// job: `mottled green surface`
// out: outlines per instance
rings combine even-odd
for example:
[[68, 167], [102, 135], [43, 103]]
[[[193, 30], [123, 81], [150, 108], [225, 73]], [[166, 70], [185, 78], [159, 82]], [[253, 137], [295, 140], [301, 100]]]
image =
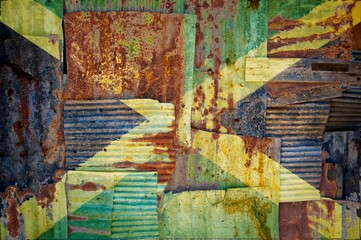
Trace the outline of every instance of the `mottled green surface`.
[[36, 2], [40, 4], [46, 8], [51, 11], [55, 14], [60, 18], [64, 17], [63, 16], [63, 1], [61, 0], [33, 0]]
[[[202, 191], [184, 192], [177, 194], [167, 193], [162, 200], [160, 211], [160, 238], [167, 238], [244, 238], [267, 239], [278, 238], [278, 206], [264, 196], [269, 196], [270, 192], [267, 188], [257, 188], [257, 191], [251, 188], [244, 188], [242, 189], [233, 189], [226, 191]], [[259, 194], [261, 191], [263, 195]]]

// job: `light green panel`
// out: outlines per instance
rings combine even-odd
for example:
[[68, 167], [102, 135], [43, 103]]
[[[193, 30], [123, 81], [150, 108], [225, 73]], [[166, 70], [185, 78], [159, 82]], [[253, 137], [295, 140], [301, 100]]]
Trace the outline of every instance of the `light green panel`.
[[227, 191], [216, 191], [212, 190], [208, 191], [202, 191], [184, 192], [177, 194], [167, 193], [162, 200], [160, 211], [160, 238], [167, 238], [246, 238], [265, 239], [278, 238], [278, 205], [269, 200], [271, 193], [268, 188], [244, 188], [242, 189], [230, 189]]

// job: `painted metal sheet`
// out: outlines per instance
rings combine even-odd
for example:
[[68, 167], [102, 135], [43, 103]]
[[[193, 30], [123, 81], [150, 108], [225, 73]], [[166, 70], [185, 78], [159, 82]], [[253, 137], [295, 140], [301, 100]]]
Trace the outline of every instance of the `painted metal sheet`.
[[350, 50], [352, 49], [353, 41], [352, 31], [354, 24], [352, 11], [358, 1], [357, 0], [337, 1], [305, 1], [301, 2], [296, 0], [288, 1], [285, 5], [275, 0], [269, 2], [268, 27], [268, 38], [267, 49], [269, 57], [289, 57], [312, 58], [326, 58], [333, 59], [335, 58], [347, 60], [351, 60]]
[[[195, 20], [194, 16], [188, 15], [133, 12], [83, 12], [64, 15], [64, 29], [66, 33], [67, 55], [67, 81], [64, 98], [74, 100], [121, 98], [125, 99], [134, 98], [149, 98], [164, 102], [173, 103], [175, 107], [177, 131], [180, 143], [189, 144], [189, 140], [191, 105], [192, 96], [190, 91], [192, 87], [193, 57], [194, 59]], [[187, 93], [187, 97], [181, 101], [182, 96]]]
[[62, 11], [58, 11], [63, 7], [62, 1], [49, 1], [45, 4], [48, 7], [44, 7], [44, 1], [42, 0], [35, 1], [31, 0], [13, 0], [9, 1], [0, 1], [1, 7], [1, 22], [50, 55], [55, 58], [62, 61], [62, 48], [63, 42], [62, 19]]
[[[245, 69], [246, 73], [246, 81], [251, 82], [281, 82], [283, 85], [285, 82], [320, 83], [353, 83], [358, 84], [361, 77], [361, 72], [360, 63], [338, 60], [319, 59], [297, 58], [275, 58], [249, 57], [246, 61], [246, 65]], [[262, 72], [258, 70], [262, 68]]]
[[341, 96], [337, 98], [333, 98], [331, 101], [331, 106], [330, 115], [328, 121], [326, 125], [326, 131], [343, 131], [361, 129], [361, 86], [356, 86], [354, 87], [350, 87], [345, 90]]
[[[150, 11], [154, 12], [192, 14], [196, 16], [196, 26], [195, 53], [194, 58], [190, 59], [194, 63], [193, 86], [192, 96], [184, 95], [183, 100], [189, 99], [193, 102], [192, 109], [192, 126], [199, 129], [220, 132], [228, 132], [221, 122], [223, 112], [234, 108], [235, 104], [254, 91], [263, 84], [245, 84], [243, 69], [246, 55], [259, 56], [266, 56], [267, 34], [267, 0], [253, 1], [215, 1], [211, 0], [201, 1], [186, 1], [182, 0], [162, 1], [155, 0], [147, 1], [110, 1], [106, 2], [81, 0], [75, 1], [65, 0], [66, 13], [92, 10], [99, 11], [119, 10], [126, 11]], [[194, 49], [194, 45], [189, 46]]]
[[160, 237], [163, 238], [246, 238], [265, 239], [278, 239], [278, 205], [270, 200], [273, 193], [267, 188], [243, 188], [241, 189], [231, 189], [227, 191], [200, 191], [184, 192], [177, 194], [168, 193], [162, 200], [160, 210]]
[[270, 189], [273, 197], [273, 201], [278, 202], [279, 182], [279, 173], [280, 169], [279, 160], [280, 154], [279, 149], [280, 143], [279, 139], [248, 137], [242, 137], [234, 135], [222, 134], [218, 134], [192, 129], [192, 149], [186, 149], [178, 151], [176, 168], [173, 176], [165, 191], [179, 192], [183, 191], [206, 190], [225, 190], [233, 188], [256, 187], [266, 187]]
[[64, 128], [66, 147], [67, 168], [83, 171], [156, 171], [158, 174], [159, 183], [165, 185], [170, 179], [175, 167], [175, 114], [174, 105], [170, 103], [160, 103], [155, 100], [146, 99], [116, 100], [106, 99], [108, 100], [69, 100], [65, 102], [64, 111]]
[[[304, 103], [292, 104], [284, 106], [268, 107], [266, 114], [266, 134], [271, 137], [277, 137], [281, 138], [281, 157], [280, 162], [283, 167], [280, 176], [280, 201], [283, 202], [287, 201], [316, 200], [320, 198], [319, 192], [317, 190], [320, 182], [322, 169], [322, 145], [321, 140], [325, 127], [330, 109], [330, 102], [308, 102]], [[295, 179], [295, 175], [303, 180], [301, 185], [299, 180]]]
[[69, 222], [69, 239], [75, 239], [84, 238], [88, 239], [113, 238], [117, 239], [122, 238], [151, 238], [158, 237], [158, 214], [157, 209], [158, 201], [157, 192], [158, 188], [156, 172], [136, 173], [113, 173], [95, 172], [69, 171], [67, 181], [68, 216]]

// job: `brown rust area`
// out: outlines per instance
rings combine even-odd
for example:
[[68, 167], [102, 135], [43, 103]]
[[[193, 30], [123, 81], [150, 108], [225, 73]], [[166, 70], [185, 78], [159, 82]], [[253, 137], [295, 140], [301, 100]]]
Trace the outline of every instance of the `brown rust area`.
[[279, 237], [281, 240], [298, 239], [303, 239], [301, 238], [302, 232], [301, 222], [302, 217], [303, 203], [301, 202], [293, 202], [291, 203], [280, 203], [279, 206], [279, 233], [280, 233]]
[[106, 190], [106, 187], [103, 185], [91, 182], [87, 182], [77, 185], [70, 185], [69, 183], [68, 188], [70, 190], [76, 190], [91, 191]]
[[337, 190], [338, 188], [337, 184], [336, 179], [331, 179], [327, 176], [329, 176], [328, 172], [334, 172], [334, 164], [332, 164], [326, 163], [327, 152], [323, 151], [322, 154], [322, 169], [320, 185], [320, 192], [321, 196], [326, 197], [332, 198], [336, 198], [337, 194]]
[[13, 124], [13, 128], [18, 138], [18, 142], [14, 145], [18, 147], [22, 145], [23, 145], [24, 141], [23, 134], [23, 128], [24, 128], [22, 123], [21, 121], [17, 121]]
[[327, 71], [344, 72], [348, 72], [349, 70], [349, 66], [348, 64], [330, 63], [314, 63], [311, 65], [311, 69], [314, 71]]
[[[350, 52], [353, 46], [352, 39], [352, 28], [353, 30], [352, 21], [351, 10], [354, 3], [345, 3], [338, 7], [338, 11], [336, 11], [334, 15], [322, 21], [314, 23], [316, 26], [331, 27], [332, 30], [322, 34], [311, 33], [307, 36], [301, 36], [293, 38], [286, 38], [282, 39], [278, 37], [275, 37], [268, 39], [268, 57], [280, 57], [303, 58], [323, 58], [336, 59], [351, 60], [351, 56]], [[325, 40], [328, 39], [329, 43], [318, 49], [299, 49], [287, 51], [278, 51], [271, 53], [273, 51], [284, 46], [310, 41], [311, 42], [315, 40]], [[280, 17], [277, 17], [269, 22], [269, 30], [283, 31], [286, 32], [295, 28], [290, 21], [290, 26], [284, 23]], [[346, 27], [346, 31], [342, 30]], [[348, 14], [344, 14], [345, 11]]]
[[243, 141], [244, 139], [245, 149], [245, 153], [249, 155], [250, 157], [257, 152], [260, 152], [265, 154], [268, 155], [268, 148], [269, 144], [272, 140], [268, 138], [259, 138], [248, 136], [242, 137]]
[[18, 209], [19, 205], [17, 199], [16, 201], [15, 192], [13, 192], [10, 194], [10, 198], [9, 198], [7, 203], [8, 205], [6, 210], [7, 220], [7, 230], [10, 237], [16, 237], [19, 235], [20, 229], [20, 222], [18, 218], [19, 213]]
[[361, 23], [358, 23], [357, 25], [353, 27], [352, 31], [353, 41], [353, 49], [357, 50], [361, 50]]
[[258, 9], [260, 5], [260, 0], [248, 0], [248, 7], [252, 9]]
[[161, 184], [168, 183], [174, 171], [175, 167], [175, 162], [162, 162], [158, 161], [156, 162], [140, 163], [136, 163], [128, 161], [124, 161], [126, 162], [121, 162], [113, 164], [112, 167], [117, 168], [125, 169], [130, 168], [132, 168], [138, 171], [142, 171], [146, 172], [153, 171], [157, 172], [158, 176], [158, 183]]
[[300, 20], [287, 19], [280, 17], [282, 16], [276, 16], [275, 18], [268, 22], [268, 29], [271, 30], [291, 30], [297, 27], [303, 26], [305, 24]]
[[272, 105], [278, 106], [291, 104], [314, 100], [327, 99], [340, 96], [344, 90], [344, 87], [340, 84], [336, 83], [332, 84], [328, 83], [317, 83], [287, 82], [268, 82], [266, 85], [267, 89], [268, 99], [268, 105]]
[[66, 14], [64, 19], [66, 36], [66, 41], [69, 47], [67, 53], [68, 65], [68, 77], [65, 95], [65, 99], [127, 98], [150, 98], [165, 102], [173, 102], [180, 99], [181, 89], [184, 76], [180, 72], [184, 71], [183, 61], [184, 57], [184, 45], [181, 30], [184, 19], [182, 15], [164, 15], [157, 13], [123, 12], [86, 12], [84, 17], [81, 13]]

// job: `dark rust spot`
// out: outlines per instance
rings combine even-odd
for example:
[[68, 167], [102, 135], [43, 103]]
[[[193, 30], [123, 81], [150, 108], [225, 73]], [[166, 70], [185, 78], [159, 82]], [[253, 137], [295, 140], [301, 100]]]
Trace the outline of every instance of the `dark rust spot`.
[[18, 236], [20, 229], [20, 223], [18, 217], [19, 213], [18, 211], [18, 207], [19, 205], [17, 200], [15, 197], [15, 193], [13, 192], [11, 193], [10, 194], [10, 198], [8, 201], [8, 206], [6, 210], [7, 220], [8, 220], [7, 224], [7, 228], [9, 236], [14, 237], [14, 238]]
[[260, 1], [258, 0], [248, 0], [248, 6], [253, 9], [258, 9], [260, 4]]
[[329, 63], [313, 63], [311, 67], [313, 71], [329, 71], [344, 72], [348, 72], [349, 70], [349, 65], [347, 64]]
[[76, 190], [91, 191], [106, 190], [106, 187], [104, 185], [98, 184], [91, 182], [87, 182], [79, 185], [69, 185], [69, 189], [72, 190]]
[[18, 138], [18, 142], [16, 144], [17, 147], [21, 146], [22, 145], [23, 145], [24, 140], [23, 133], [23, 129], [24, 127], [22, 122], [21, 121], [17, 121], [13, 124], [13, 128]]

